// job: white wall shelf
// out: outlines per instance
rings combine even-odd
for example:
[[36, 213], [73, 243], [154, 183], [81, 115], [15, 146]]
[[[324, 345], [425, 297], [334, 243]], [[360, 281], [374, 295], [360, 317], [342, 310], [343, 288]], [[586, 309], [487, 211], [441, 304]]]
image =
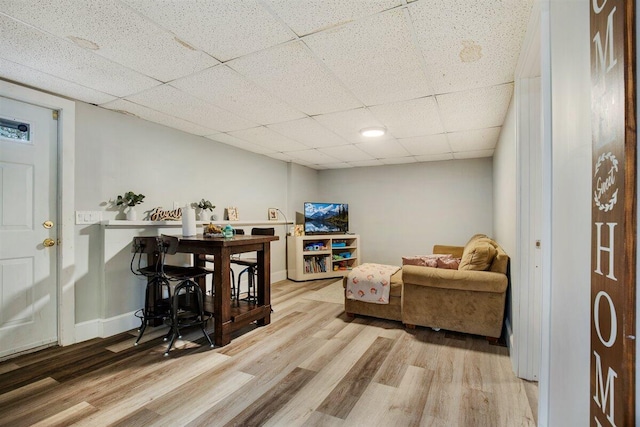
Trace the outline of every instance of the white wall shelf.
[[[155, 227], [182, 227], [182, 221], [173, 221], [169, 220], [161, 221], [156, 221], [138, 220], [134, 221], [124, 220], [106, 220], [101, 222], [101, 225], [107, 227], [138, 227], [142, 226]], [[200, 225], [212, 223], [216, 225], [226, 225], [228, 224], [235, 228], [239, 226], [266, 225], [286, 225], [290, 224], [293, 225], [293, 221], [284, 221], [280, 220], [276, 221], [261, 220], [247, 221], [226, 221], [196, 221], [196, 225]]]

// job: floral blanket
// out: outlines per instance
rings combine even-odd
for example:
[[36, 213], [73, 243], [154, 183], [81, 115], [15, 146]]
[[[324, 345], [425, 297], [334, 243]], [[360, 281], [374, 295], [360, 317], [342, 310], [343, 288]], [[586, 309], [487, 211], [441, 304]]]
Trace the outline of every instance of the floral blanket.
[[398, 266], [393, 266], [370, 263], [366, 263], [354, 268], [349, 274], [346, 289], [346, 298], [356, 300], [380, 304], [388, 304], [390, 292], [390, 277], [401, 268]]

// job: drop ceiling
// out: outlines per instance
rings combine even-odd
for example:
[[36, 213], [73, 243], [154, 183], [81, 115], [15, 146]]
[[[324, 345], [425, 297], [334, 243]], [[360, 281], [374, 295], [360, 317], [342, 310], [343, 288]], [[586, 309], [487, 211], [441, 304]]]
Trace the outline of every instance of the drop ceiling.
[[[82, 0], [0, 0], [0, 78], [125, 113], [255, 153], [319, 169], [329, 169], [485, 157], [492, 157], [513, 91], [514, 72], [534, 0]], [[387, 134], [377, 140], [360, 136], [360, 128], [385, 126]]]

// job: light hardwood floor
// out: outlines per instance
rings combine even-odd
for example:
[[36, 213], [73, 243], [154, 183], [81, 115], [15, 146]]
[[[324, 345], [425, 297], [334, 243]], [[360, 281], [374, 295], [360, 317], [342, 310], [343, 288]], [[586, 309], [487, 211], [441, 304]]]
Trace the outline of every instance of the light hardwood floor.
[[189, 332], [168, 357], [163, 357], [165, 328], [150, 328], [139, 346], [134, 347], [135, 331], [62, 348], [54, 348], [0, 362], [0, 426], [65, 426], [70, 425], [93, 426], [117, 425], [126, 426], [266, 425], [271, 426], [534, 426], [536, 421], [527, 396], [531, 386], [515, 377], [511, 369], [506, 347], [489, 344], [484, 338], [421, 328], [406, 331], [400, 323], [369, 318], [346, 318], [338, 288], [333, 279], [300, 283], [285, 281], [272, 285], [273, 316], [271, 324], [261, 328], [249, 327], [223, 348], [210, 349], [199, 331]]

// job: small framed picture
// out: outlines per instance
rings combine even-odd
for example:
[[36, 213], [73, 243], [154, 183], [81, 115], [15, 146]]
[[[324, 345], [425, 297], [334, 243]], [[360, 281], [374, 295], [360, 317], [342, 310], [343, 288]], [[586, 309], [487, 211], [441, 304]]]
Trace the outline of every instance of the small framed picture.
[[268, 211], [268, 220], [271, 221], [276, 221], [278, 220], [278, 216], [277, 209], [275, 208], [269, 208]]
[[227, 217], [229, 221], [237, 221], [238, 219], [238, 211], [237, 207], [227, 207]]

